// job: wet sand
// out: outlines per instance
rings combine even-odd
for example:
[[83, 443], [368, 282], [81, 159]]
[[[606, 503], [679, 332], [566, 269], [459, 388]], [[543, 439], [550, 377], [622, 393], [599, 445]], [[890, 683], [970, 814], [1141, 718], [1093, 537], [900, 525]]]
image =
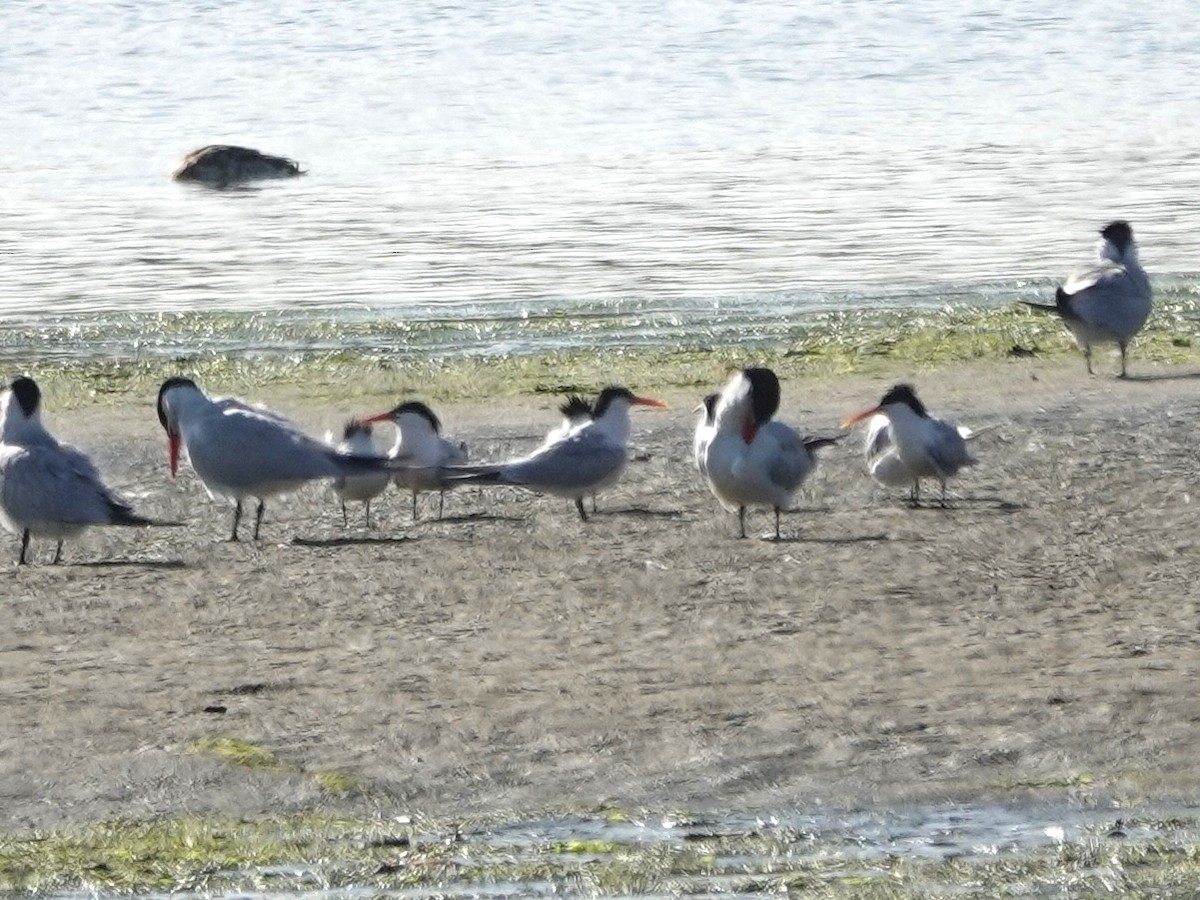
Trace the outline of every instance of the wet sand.
[[[106, 477], [146, 514], [187, 520], [183, 529], [95, 530], [66, 546], [63, 565], [48, 566], [53, 544], [35, 543], [36, 565], [16, 568], [17, 540], [4, 541], [0, 664], [0, 803], [7, 828], [193, 812], [250, 815], [312, 809], [386, 814], [479, 815], [599, 805], [720, 810], [1010, 796], [1034, 785], [1063, 785], [1083, 802], [1195, 798], [1200, 706], [1195, 689], [1200, 613], [1196, 427], [1200, 382], [1190, 371], [1152, 368], [1132, 362], [1139, 379], [1087, 378], [1081, 362], [995, 361], [913, 378], [933, 412], [992, 429], [974, 444], [980, 464], [952, 484], [952, 508], [911, 508], [863, 475], [859, 433], [827, 453], [777, 542], [761, 539], [773, 517], [753, 512], [747, 541], [700, 483], [691, 463], [692, 407], [706, 389], [666, 394], [674, 409], [635, 413], [633, 463], [591, 522], [581, 524], [569, 502], [499, 488], [451, 493], [442, 522], [429, 495], [414, 526], [407, 496], [394, 491], [373, 506], [374, 527], [346, 527], [328, 486], [269, 503], [260, 543], [225, 544], [231, 513], [187, 472], [172, 483], [151, 396], [137, 408], [104, 406], [56, 416], [53, 395], [45, 398], [49, 427], [93, 453]], [[468, 440], [475, 461], [525, 452], [557, 421], [553, 397], [438, 407], [449, 434]], [[835, 434], [842, 417], [876, 401], [893, 378], [785, 379], [782, 417], [812, 434]], [[397, 398], [371, 398], [352, 409], [306, 407], [299, 391], [262, 398], [318, 433]], [[258, 772], [195, 752], [195, 741], [228, 735], [274, 752], [282, 767]], [[345, 774], [335, 794], [321, 773]]]

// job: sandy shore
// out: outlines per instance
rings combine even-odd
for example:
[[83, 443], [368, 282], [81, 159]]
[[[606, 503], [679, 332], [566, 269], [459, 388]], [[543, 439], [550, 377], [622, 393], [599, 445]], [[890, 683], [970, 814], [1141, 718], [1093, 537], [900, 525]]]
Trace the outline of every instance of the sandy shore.
[[[327, 486], [269, 504], [261, 543], [225, 544], [231, 511], [208, 499], [190, 472], [172, 483], [151, 396], [138, 409], [99, 407], [60, 417], [46, 396], [48, 425], [95, 455], [106, 476], [147, 514], [187, 520], [186, 529], [95, 530], [66, 547], [63, 566], [48, 566], [52, 545], [37, 544], [38, 564], [17, 569], [15, 538], [4, 542], [0, 644], [0, 804], [8, 827], [191, 812], [253, 814], [311, 808], [460, 815], [598, 804], [698, 809], [767, 808], [820, 801], [851, 804], [1010, 793], [1028, 784], [1070, 784], [1087, 799], [1194, 798], [1198, 784], [1193, 752], [1200, 743], [1200, 701], [1196, 695], [1200, 614], [1196, 423], [1200, 378], [1133, 363], [1142, 380], [1089, 379], [1078, 361], [1006, 361], [921, 375], [914, 380], [930, 408], [975, 426], [996, 425], [975, 447], [981, 464], [955, 483], [952, 509], [910, 509], [862, 473], [859, 435], [830, 452], [784, 529], [785, 541], [735, 540], [735, 523], [700, 485], [689, 460], [695, 393], [668, 395], [673, 411], [635, 414], [635, 462], [586, 525], [567, 502], [505, 490], [464, 490], [447, 497], [447, 519], [410, 521], [408, 498], [393, 492], [375, 507], [375, 528], [345, 527]], [[551, 397], [519, 403], [440, 406], [449, 433], [469, 441], [477, 461], [528, 450], [557, 419]], [[842, 417], [877, 400], [891, 378], [786, 381], [782, 417], [811, 433], [835, 433]], [[273, 751], [283, 767], [258, 772], [195, 752], [195, 741], [228, 735]], [[355, 409], [311, 409], [293, 395], [264, 398], [321, 434]], [[317, 775], [344, 772], [350, 791], [330, 794]], [[751, 516], [755, 535], [771, 526], [769, 514]]]

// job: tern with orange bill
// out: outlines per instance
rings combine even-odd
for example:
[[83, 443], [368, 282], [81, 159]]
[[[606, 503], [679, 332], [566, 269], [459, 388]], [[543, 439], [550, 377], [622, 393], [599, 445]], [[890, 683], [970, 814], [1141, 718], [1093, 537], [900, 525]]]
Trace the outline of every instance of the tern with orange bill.
[[938, 478], [942, 488], [941, 504], [946, 505], [946, 481], [966, 467], [977, 464], [967, 448], [971, 432], [945, 420], [932, 417], [909, 384], [899, 384], [888, 390], [877, 405], [851, 416], [842, 425], [847, 428], [870, 418], [866, 447], [867, 463], [873, 478], [887, 486], [910, 486], [910, 498], [914, 504], [919, 501], [920, 478]]
[[253, 538], [258, 540], [266, 498], [295, 491], [310, 481], [377, 473], [389, 470], [388, 460], [381, 456], [360, 456], [338, 453], [336, 449], [304, 433], [291, 421], [267, 409], [233, 398], [210, 398], [189, 378], [171, 377], [161, 385], [157, 401], [157, 416], [168, 437], [169, 462], [172, 478], [176, 475], [181, 452], [185, 449], [192, 467], [210, 495], [235, 501], [231, 541], [237, 541], [244, 498], [258, 498]]
[[501, 464], [449, 468], [446, 475], [454, 481], [515, 486], [538, 492], [572, 499], [582, 521], [588, 521], [582, 497], [604, 490], [617, 482], [624, 471], [628, 460], [628, 443], [631, 429], [630, 412], [633, 406], [668, 408], [664, 402], [635, 395], [625, 387], [611, 386], [603, 390], [593, 406], [589, 419], [568, 430], [557, 439], [545, 443], [528, 456]]
[[780, 540], [780, 515], [790, 504], [793, 495], [817, 466], [816, 450], [836, 443], [836, 438], [803, 439], [796, 430], [774, 418], [780, 404], [780, 383], [774, 372], [767, 368], [747, 368], [733, 375], [713, 405], [711, 430], [705, 429], [712, 395], [704, 401], [705, 417], [698, 426], [694, 442], [697, 464], [711, 491], [725, 508], [739, 513], [739, 537], [745, 538], [745, 518], [747, 507], [768, 507], [775, 512], [775, 539]]
[[388, 457], [398, 466], [393, 478], [398, 486], [412, 492], [412, 516], [414, 523], [418, 517], [417, 499], [420, 492], [438, 490], [439, 494], [439, 519], [443, 517], [445, 489], [454, 486], [445, 476], [445, 467], [465, 464], [469, 458], [466, 442], [454, 442], [441, 436], [441, 421], [424, 402], [407, 400], [392, 409], [363, 419], [364, 423], [391, 421], [397, 429], [397, 437]]

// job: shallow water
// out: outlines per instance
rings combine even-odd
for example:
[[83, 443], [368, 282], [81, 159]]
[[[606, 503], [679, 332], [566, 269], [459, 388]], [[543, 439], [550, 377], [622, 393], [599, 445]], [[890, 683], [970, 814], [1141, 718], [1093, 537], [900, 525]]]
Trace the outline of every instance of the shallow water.
[[[352, 330], [363, 321], [461, 323], [462, 352], [520, 352], [543, 347], [544, 333], [512, 326], [524, 317], [605, 317], [612, 309], [633, 309], [612, 331], [584, 331], [583, 342], [670, 343], [734, 309], [743, 319], [719, 339], [783, 318], [793, 322], [828, 309], [949, 303], [997, 304], [1052, 291], [1054, 280], [1089, 260], [1095, 228], [1117, 215], [1133, 221], [1150, 272], [1195, 289], [1200, 85], [1193, 76], [1200, 25], [1184, 3], [1081, 2], [849, 3], [833, 14], [821, 4], [615, 2], [602, 8], [529, 0], [480, 4], [359, 2], [141, 4], [110, 1], [75, 5], [13, 3], [0, 42], [0, 177], [7, 187], [0, 225], [0, 321], [23, 330], [18, 349], [28, 359], [56, 349], [60, 328], [80, 327], [73, 353], [132, 352], [109, 338], [113, 315], [127, 313], [285, 314], [273, 347], [305, 348], [303, 315]], [[175, 184], [166, 175], [186, 150], [223, 140], [297, 157], [310, 171], [303, 179], [223, 192]], [[237, 324], [221, 334], [222, 349], [253, 350], [261, 329]], [[155, 343], [154, 319], [140, 319], [142, 343]]]
[[[351, 875], [339, 862], [336, 846], [323, 849], [324, 864], [271, 865], [242, 872], [209, 873], [202, 890], [182, 889], [154, 897], [188, 898], [245, 897], [266, 900], [276, 897], [390, 897], [394, 898], [546, 896], [597, 892], [580, 889], [587, 868], [643, 856], [644, 877], [662, 882], [662, 890], [623, 890], [619, 895], [641, 898], [719, 893], [736, 897], [772, 893], [792, 875], [819, 881], [894, 884], [897, 863], [932, 864], [955, 861], [966, 867], [940, 872], [933, 868], [921, 887], [968, 895], [982, 883], [939, 883], [937, 878], [965, 877], [971, 866], [1059, 853], [1083, 860], [1090, 851], [1101, 863], [1111, 863], [1114, 846], [1153, 845], [1159, 850], [1192, 845], [1200, 838], [1197, 810], [1189, 808], [1138, 810], [1138, 817], [1117, 818], [1116, 810], [1084, 809], [1075, 804], [957, 804], [863, 812], [808, 810], [757, 816], [669, 817], [639, 821], [581, 816], [516, 822], [503, 826], [464, 830], [456, 835], [418, 833], [395, 850], [397, 885], [373, 870]], [[448, 848], [451, 874], [428, 886], [413, 886], [404, 880], [407, 848]], [[691, 853], [705, 858], [703, 874], [670, 874], [655, 868], [657, 858]], [[1062, 886], [1026, 885], [1021, 896], [1061, 896]], [[508, 880], [504, 874], [524, 865], [543, 874]], [[1088, 879], [1087, 866], [1071, 870], [1076, 883]], [[86, 895], [70, 892], [51, 896], [75, 900]]]

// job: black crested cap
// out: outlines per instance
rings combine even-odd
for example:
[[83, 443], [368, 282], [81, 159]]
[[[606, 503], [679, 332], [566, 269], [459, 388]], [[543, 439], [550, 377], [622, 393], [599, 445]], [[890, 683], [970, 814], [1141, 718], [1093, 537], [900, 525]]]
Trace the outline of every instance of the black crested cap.
[[415, 414], [427, 420], [435, 433], [441, 433], [441, 422], [428, 405], [420, 401], [407, 401], [396, 406], [391, 413], [394, 420], [404, 414]]
[[188, 378], [179, 376], [174, 376], [164, 381], [158, 393], [157, 404], [157, 413], [160, 423], [164, 429], [169, 431], [164, 404], [164, 396], [170, 390], [177, 387], [190, 387], [198, 390], [197, 386], [194, 381]]
[[750, 383], [752, 408], [755, 422], [760, 426], [771, 420], [779, 408], [781, 392], [779, 380], [774, 372], [769, 368], [758, 367], [743, 369], [743, 374]]
[[373, 430], [372, 425], [357, 418], [352, 418], [345, 423], [343, 430], [343, 439], [347, 440], [359, 434], [371, 435]]
[[585, 399], [578, 395], [573, 394], [567, 396], [564, 402], [559, 406], [559, 410], [565, 418], [573, 420], [586, 417], [590, 418], [593, 414], [592, 405]]
[[1123, 220], [1115, 220], [1101, 229], [1100, 233], [1105, 240], [1112, 244], [1123, 254], [1133, 242], [1133, 233], [1130, 224]]
[[35, 415], [40, 407], [41, 392], [35, 381], [27, 376], [19, 376], [13, 380], [10, 386], [10, 390], [27, 418]]
[[912, 386], [907, 384], [899, 384], [894, 386], [885, 393], [879, 405], [884, 406], [891, 404], [901, 404], [909, 406], [920, 417], [929, 417], [926, 409], [922, 402], [918, 399]]
[[608, 386], [601, 391], [592, 409], [592, 417], [597, 418], [602, 417], [613, 402], [620, 397], [632, 402], [636, 396], [628, 389], [621, 386]]

